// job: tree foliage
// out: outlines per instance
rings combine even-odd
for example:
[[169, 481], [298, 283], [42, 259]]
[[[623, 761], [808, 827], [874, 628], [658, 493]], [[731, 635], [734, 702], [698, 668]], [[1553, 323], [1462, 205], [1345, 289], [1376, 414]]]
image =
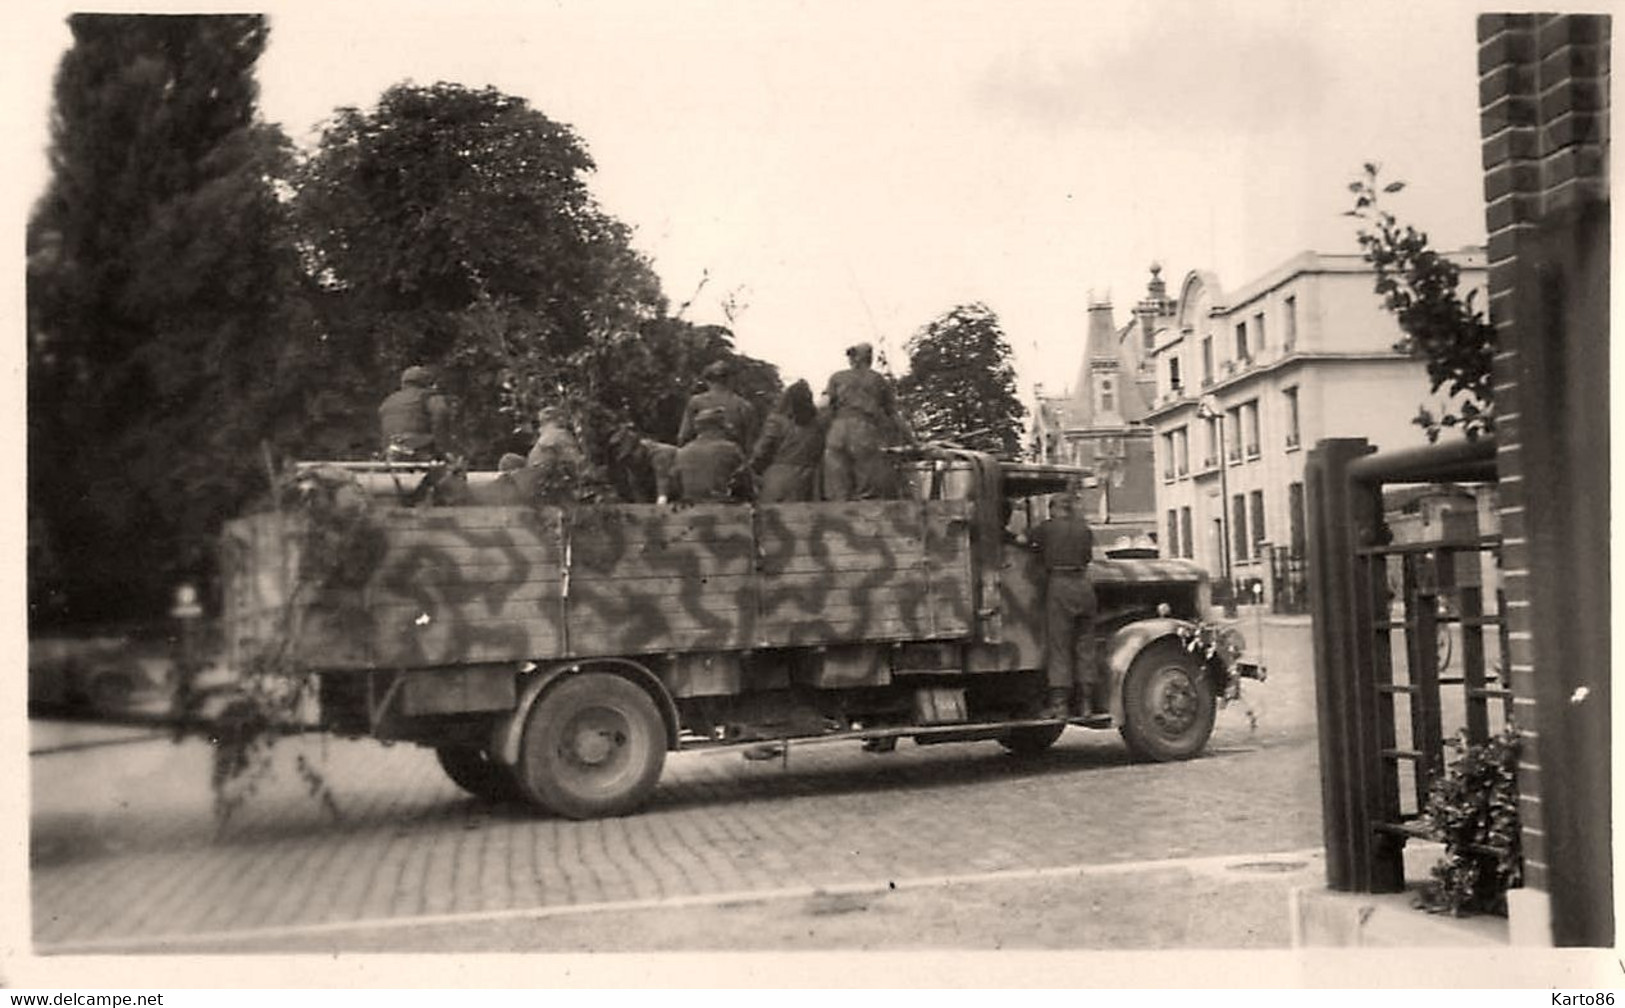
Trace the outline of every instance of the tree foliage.
[[435, 364], [460, 411], [461, 450], [476, 463], [490, 465], [502, 451], [523, 448], [537, 407], [561, 403], [571, 412], [595, 455], [616, 423], [631, 422], [658, 436], [708, 362], [735, 354], [727, 330], [702, 330], [667, 315], [667, 302], [649, 262], [631, 245], [631, 230], [597, 205], [586, 183], [595, 165], [577, 134], [520, 99], [497, 91], [442, 83], [391, 87], [372, 110], [338, 109], [300, 176], [297, 203], [310, 267], [323, 285], [325, 341], [333, 358], [330, 403], [350, 404], [349, 443], [334, 450], [366, 450], [375, 438], [372, 410], [407, 363]]
[[1344, 213], [1363, 222], [1357, 234], [1365, 256], [1376, 271], [1375, 292], [1382, 296], [1385, 308], [1394, 314], [1404, 335], [1394, 349], [1425, 360], [1431, 392], [1463, 397], [1458, 412], [1447, 408], [1438, 416], [1423, 406], [1413, 421], [1424, 429], [1431, 442], [1446, 428], [1460, 426], [1469, 439], [1494, 431], [1493, 357], [1495, 350], [1495, 330], [1474, 302], [1476, 291], [1469, 291], [1464, 299], [1458, 292], [1460, 269], [1429, 246], [1428, 235], [1409, 225], [1400, 225], [1392, 213], [1379, 206], [1380, 197], [1403, 190], [1402, 180], [1379, 185], [1379, 165], [1366, 163], [1362, 177], [1350, 183], [1349, 190], [1356, 195], [1354, 208]]
[[73, 39], [55, 78], [50, 186], [33, 211], [28, 230], [30, 596], [35, 619], [118, 615], [159, 604], [177, 578], [208, 572], [215, 528], [260, 482], [259, 442], [300, 422], [286, 377], [299, 363], [287, 353], [286, 335], [302, 326], [299, 272], [278, 187], [293, 165], [285, 137], [257, 119], [254, 68], [268, 38], [265, 20], [257, 16], [80, 15], [68, 19]]
[[1012, 458], [1019, 456], [1025, 409], [1017, 396], [1011, 349], [996, 314], [983, 303], [958, 305], [924, 326], [908, 341], [909, 371], [899, 382], [899, 398], [917, 436], [924, 440], [946, 441]]

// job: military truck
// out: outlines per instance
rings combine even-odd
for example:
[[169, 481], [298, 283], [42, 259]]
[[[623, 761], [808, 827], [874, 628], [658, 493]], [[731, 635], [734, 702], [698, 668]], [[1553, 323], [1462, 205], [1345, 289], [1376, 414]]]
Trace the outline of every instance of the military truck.
[[[1076, 485], [1082, 469], [1001, 461], [971, 451], [932, 449], [905, 459], [905, 499], [764, 504], [425, 506], [418, 473], [376, 464], [329, 464], [309, 470], [341, 475], [321, 530], [309, 512], [286, 504], [231, 521], [224, 535], [225, 619], [231, 662], [245, 669], [274, 651], [316, 678], [321, 728], [432, 747], [449, 778], [475, 796], [522, 800], [571, 819], [624, 814], [639, 808], [655, 788], [668, 752], [730, 745], [775, 753], [809, 742], [868, 740], [871, 747], [992, 739], [1017, 755], [1036, 755], [1055, 743], [1069, 722], [1035, 718], [1045, 690], [1043, 568], [1020, 534], [1052, 495]], [[1220, 699], [1235, 693], [1240, 676], [1263, 677], [1237, 632], [1211, 624], [1205, 572], [1187, 560], [1098, 557], [1089, 568], [1102, 604], [1095, 631], [1114, 724], [1134, 756], [1160, 761], [1191, 757], [1205, 748]]]

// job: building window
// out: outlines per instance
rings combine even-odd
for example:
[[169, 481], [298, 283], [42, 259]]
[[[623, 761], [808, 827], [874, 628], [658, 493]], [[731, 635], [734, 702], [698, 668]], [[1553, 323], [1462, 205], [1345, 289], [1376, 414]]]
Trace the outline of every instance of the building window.
[[1239, 493], [1232, 497], [1232, 536], [1234, 557], [1237, 562], [1246, 561], [1249, 556], [1248, 545], [1249, 541], [1246, 510], [1246, 496]]
[[1202, 358], [1203, 372], [1202, 383], [1204, 387], [1212, 384], [1214, 376], [1214, 361], [1211, 334], [1202, 339]]
[[1267, 539], [1263, 497], [1263, 490], [1252, 490], [1250, 496], [1252, 527], [1252, 537], [1255, 555], [1263, 556], [1262, 544]]
[[1235, 325], [1235, 355], [1237, 360], [1243, 362], [1250, 360], [1251, 355], [1249, 350], [1247, 324], [1243, 321]]
[[1175, 431], [1174, 445], [1176, 452], [1177, 474], [1181, 477], [1187, 476], [1189, 472], [1188, 429], [1182, 426]]
[[1289, 350], [1295, 346], [1297, 339], [1297, 302], [1295, 296], [1289, 296], [1284, 299], [1285, 330], [1284, 337], [1284, 347]]
[[1254, 346], [1261, 350], [1266, 344], [1265, 315], [1261, 312], [1253, 315], [1252, 326], [1252, 335]]
[[1240, 407], [1234, 407], [1226, 411], [1227, 440], [1226, 453], [1228, 461], [1233, 463], [1240, 462], [1242, 449], [1241, 414]]
[[1288, 449], [1297, 448], [1300, 444], [1299, 409], [1299, 396], [1297, 387], [1293, 387], [1282, 390], [1285, 402], [1286, 424], [1287, 429], [1285, 442]]
[[1115, 413], [1115, 392], [1113, 383], [1110, 378], [1101, 378], [1099, 384], [1099, 395], [1098, 408], [1101, 413]]
[[1172, 482], [1175, 476], [1175, 469], [1174, 434], [1170, 432], [1162, 435], [1164, 465], [1163, 470], [1163, 477], [1165, 481]]
[[1206, 441], [1206, 450], [1203, 462], [1203, 471], [1217, 466], [1219, 462], [1220, 445], [1219, 438], [1219, 421], [1217, 417], [1209, 417], [1206, 421], [1207, 434]]
[[1180, 363], [1178, 357], [1170, 357], [1168, 361], [1169, 369], [1169, 382], [1170, 390], [1177, 393], [1181, 390], [1182, 384], [1180, 369]]
[[1260, 428], [1259, 407], [1256, 399], [1242, 405], [1242, 415], [1245, 426], [1245, 450], [1247, 458], [1254, 459], [1260, 457]]
[[1179, 548], [1179, 517], [1176, 509], [1168, 509], [1167, 514], [1167, 551], [1166, 555], [1175, 557], [1180, 555]]
[[1180, 520], [1181, 542], [1184, 557], [1193, 558], [1192, 512], [1190, 506], [1185, 506], [1180, 509]]

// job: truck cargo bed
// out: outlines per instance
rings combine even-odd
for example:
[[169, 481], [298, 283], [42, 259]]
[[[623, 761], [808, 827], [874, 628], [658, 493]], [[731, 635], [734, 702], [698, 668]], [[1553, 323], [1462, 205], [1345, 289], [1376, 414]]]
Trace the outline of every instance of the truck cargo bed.
[[226, 531], [228, 645], [238, 666], [256, 651], [286, 640], [294, 657], [319, 670], [433, 667], [460, 664], [965, 637], [974, 630], [968, 501], [934, 500], [671, 506], [489, 507], [375, 508], [364, 521], [378, 540], [367, 571], [347, 571], [323, 584], [300, 583], [308, 520], [295, 511], [271, 511], [232, 521]]

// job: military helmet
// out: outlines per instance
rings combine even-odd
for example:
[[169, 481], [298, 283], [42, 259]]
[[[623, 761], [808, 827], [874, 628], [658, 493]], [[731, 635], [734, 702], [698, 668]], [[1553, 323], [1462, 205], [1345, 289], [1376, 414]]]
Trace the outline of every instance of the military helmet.
[[433, 385], [435, 378], [434, 373], [430, 368], [420, 365], [413, 365], [406, 368], [401, 375], [401, 385], [426, 386]]
[[704, 377], [713, 379], [724, 378], [728, 377], [732, 371], [730, 364], [724, 360], [717, 360], [709, 364], [704, 368], [702, 373]]

